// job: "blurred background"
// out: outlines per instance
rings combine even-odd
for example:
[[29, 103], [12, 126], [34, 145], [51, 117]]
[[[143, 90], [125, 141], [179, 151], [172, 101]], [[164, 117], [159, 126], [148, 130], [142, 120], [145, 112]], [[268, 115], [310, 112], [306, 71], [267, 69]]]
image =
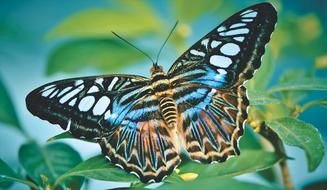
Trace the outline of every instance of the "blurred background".
[[[54, 126], [31, 115], [25, 107], [25, 96], [33, 89], [45, 83], [65, 78], [114, 73], [135, 74], [149, 77], [150, 61], [112, 35], [112, 30], [129, 40], [154, 57], [176, 20], [180, 21], [178, 26], [168, 44], [164, 49], [159, 60], [159, 64], [164, 66], [166, 72], [181, 53], [229, 16], [246, 7], [264, 1], [232, 0], [205, 0], [201, 2], [184, 0], [158, 1], [64, 0], [49, 1], [39, 0], [22, 1], [18, 0], [1, 0], [0, 5], [0, 85], [4, 87], [13, 104], [14, 110], [8, 110], [2, 115], [13, 114], [16, 119], [3, 119], [0, 123], [0, 158], [14, 168], [19, 168], [18, 149], [26, 140], [26, 134], [41, 144], [45, 144], [47, 139], [62, 132], [60, 127]], [[264, 67], [270, 71], [266, 78], [266, 84], [252, 84], [250, 88], [259, 90], [293, 78], [312, 77], [327, 78], [327, 16], [326, 12], [327, 1], [321, 0], [300, 0], [296, 1], [286, 0], [272, 1], [278, 11], [278, 23], [269, 46], [268, 54], [271, 58], [270, 65]], [[291, 176], [297, 189], [301, 189], [306, 184], [319, 181], [327, 181], [327, 158], [325, 157], [319, 167], [313, 173], [308, 173], [303, 150], [287, 146], [287, 154], [296, 159], [288, 161]], [[325, 143], [327, 140], [326, 119], [327, 109], [321, 106], [312, 106], [300, 115], [300, 119], [312, 124], [319, 129]], [[326, 91], [312, 91], [284, 94], [288, 99], [289, 103], [301, 104], [311, 99], [321, 99], [327, 97]], [[99, 145], [71, 139], [62, 141], [71, 145], [79, 152], [84, 159], [100, 153]], [[89, 185], [90, 189], [103, 189], [108, 187], [109, 182], [91, 181]], [[16, 184], [10, 189], [29, 189], [25, 186]], [[258, 180], [250, 175], [239, 177], [245, 180]], [[283, 110], [275, 109], [271, 117], [281, 114]]]

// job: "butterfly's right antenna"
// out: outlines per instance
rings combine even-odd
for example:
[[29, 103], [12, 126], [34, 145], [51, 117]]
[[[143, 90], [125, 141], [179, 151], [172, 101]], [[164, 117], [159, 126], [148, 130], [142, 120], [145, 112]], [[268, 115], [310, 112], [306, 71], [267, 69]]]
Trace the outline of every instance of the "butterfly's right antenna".
[[133, 47], [143, 54], [150, 59], [153, 64], [155, 65], [155, 63], [153, 59], [146, 53], [131, 43], [122, 37], [120, 36], [116, 33], [112, 31], [111, 31], [114, 35], [129, 45]]
[[178, 20], [177, 20], [170, 32], [162, 45], [157, 55], [156, 59], [155, 66], [157, 66], [158, 60], [160, 55], [162, 51], [162, 50], [170, 37], [172, 33], [175, 29], [178, 23]]

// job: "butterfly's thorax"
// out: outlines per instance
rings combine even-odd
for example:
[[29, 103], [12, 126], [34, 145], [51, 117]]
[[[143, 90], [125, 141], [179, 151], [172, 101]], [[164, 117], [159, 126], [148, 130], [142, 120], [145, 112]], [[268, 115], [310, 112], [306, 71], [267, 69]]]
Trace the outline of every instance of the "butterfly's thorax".
[[173, 92], [169, 79], [163, 71], [161, 66], [154, 66], [151, 70], [151, 82], [152, 82], [151, 86], [155, 96], [156, 96], [159, 101], [160, 110], [163, 117], [167, 125], [171, 127], [175, 127], [177, 123], [177, 106], [173, 98], [172, 99]]

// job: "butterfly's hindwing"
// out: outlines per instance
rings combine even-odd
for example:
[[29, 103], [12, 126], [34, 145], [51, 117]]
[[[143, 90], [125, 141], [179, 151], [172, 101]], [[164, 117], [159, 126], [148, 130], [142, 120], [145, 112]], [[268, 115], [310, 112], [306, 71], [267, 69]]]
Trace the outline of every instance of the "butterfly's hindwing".
[[180, 125], [179, 132], [181, 135], [184, 148], [188, 151], [192, 159], [207, 163], [215, 162], [216, 161], [221, 162], [226, 160], [230, 156], [239, 154], [238, 144], [237, 142], [239, 138], [243, 133], [243, 123], [247, 116], [247, 107], [249, 103], [246, 97], [246, 91], [245, 87], [241, 86], [235, 88], [219, 91], [215, 89], [209, 88], [188, 87], [183, 89], [179, 88], [179, 93], [175, 94], [175, 96], [178, 101], [178, 108], [181, 113], [181, 117], [183, 121]]
[[150, 96], [144, 99], [141, 99], [125, 117], [116, 131], [109, 136], [100, 139], [100, 144], [105, 155], [108, 155], [111, 162], [138, 176], [143, 182], [147, 182], [151, 181], [155, 182], [159, 182], [166, 176], [171, 174], [176, 166], [180, 163], [179, 148], [176, 131], [168, 127], [164, 121], [159, 110], [159, 102]]

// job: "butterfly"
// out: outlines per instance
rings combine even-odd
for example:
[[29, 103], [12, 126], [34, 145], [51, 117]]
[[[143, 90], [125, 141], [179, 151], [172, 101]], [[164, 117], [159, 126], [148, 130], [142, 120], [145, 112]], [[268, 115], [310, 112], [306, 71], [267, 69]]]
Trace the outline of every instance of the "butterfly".
[[26, 98], [26, 104], [28, 109], [32, 114], [53, 124], [58, 124], [64, 129], [68, 130], [74, 137], [95, 140], [100, 144], [103, 154], [109, 159], [111, 163], [139, 177], [142, 182], [160, 182], [176, 168], [181, 163], [180, 150], [183, 148], [193, 160], [203, 163], [223, 162], [232, 156], [240, 154], [238, 142], [243, 133], [244, 122], [247, 118], [247, 110], [249, 103], [244, 83], [253, 77], [254, 72], [260, 67], [262, 57], [265, 51], [265, 46], [269, 41], [277, 20], [277, 13], [274, 7], [269, 3], [261, 3], [246, 8], [233, 15], [202, 38], [192, 46], [176, 60], [167, 73], [164, 73], [163, 68], [156, 63], [152, 65], [150, 78], [134, 75], [109, 75], [75, 78], [62, 80], [43, 85], [29, 93]]

